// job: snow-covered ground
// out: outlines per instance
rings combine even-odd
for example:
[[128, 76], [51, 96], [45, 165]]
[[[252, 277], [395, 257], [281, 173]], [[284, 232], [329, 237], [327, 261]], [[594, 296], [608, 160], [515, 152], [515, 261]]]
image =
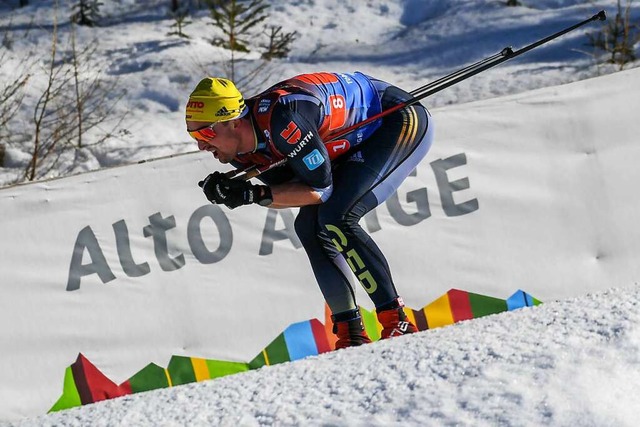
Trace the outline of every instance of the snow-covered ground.
[[[519, 48], [591, 16], [602, 9], [615, 16], [616, 0], [546, 0], [524, 1], [525, 6], [509, 7], [499, 0], [322, 0], [271, 0], [269, 25], [281, 25], [284, 32], [297, 31], [299, 35], [288, 58], [270, 62], [258, 76], [239, 85], [248, 97], [267, 85], [299, 73], [318, 71], [362, 71], [412, 90], [464, 66], [501, 51], [506, 46]], [[97, 48], [91, 68], [106, 85], [114, 83], [113, 96], [127, 92], [111, 114], [112, 123], [105, 123], [85, 136], [84, 149], [66, 151], [58, 160], [54, 169], [38, 179], [65, 175], [196, 150], [184, 129], [184, 105], [189, 92], [204, 75], [224, 75], [230, 56], [227, 51], [211, 45], [210, 40], [220, 35], [212, 25], [207, 9], [196, 13], [184, 31], [191, 39], [169, 36], [173, 22], [168, 13], [168, 0], [112, 0], [102, 6], [103, 26], [94, 28], [78, 27], [78, 49], [91, 45]], [[19, 73], [31, 74], [25, 89], [26, 97], [18, 114], [8, 126], [11, 137], [1, 141], [5, 146], [4, 167], [0, 167], [0, 186], [20, 181], [29, 163], [34, 137], [34, 109], [45, 88], [47, 64], [51, 56], [52, 27], [56, 17], [59, 24], [59, 52], [69, 45], [68, 2], [63, 2], [56, 12], [54, 0], [42, 0], [23, 8], [11, 8], [8, 1], [0, 3], [0, 25], [4, 45], [9, 46], [0, 65], [0, 79], [5, 82], [13, 81]], [[604, 24], [594, 23], [538, 49], [432, 96], [424, 103], [433, 108], [570, 82], [614, 71], [614, 67], [596, 64], [585, 34], [596, 32]], [[238, 75], [243, 76], [260, 64], [258, 46], [266, 41], [257, 35], [252, 41], [254, 52], [239, 55]], [[112, 130], [111, 125], [124, 117], [124, 121], [104, 143], [91, 147], [92, 142]], [[632, 19], [640, 17], [640, 3], [632, 3]]]
[[[455, 228], [448, 234], [434, 237], [419, 231], [389, 233], [390, 240], [379, 240], [393, 257], [403, 256], [416, 262], [391, 262], [399, 288], [414, 309], [441, 286], [451, 286], [482, 293], [483, 286], [520, 287], [546, 302], [545, 309], [524, 310], [423, 333], [417, 336], [215, 380], [210, 383], [130, 396], [121, 400], [78, 409], [24, 422], [28, 425], [162, 425], [339, 424], [382, 425], [402, 420], [405, 424], [466, 425], [599, 425], [632, 425], [639, 407], [632, 389], [637, 382], [638, 271], [637, 182], [637, 99], [627, 95], [638, 91], [640, 68], [598, 78], [444, 109], [438, 113], [444, 139], [455, 145], [468, 135], [478, 135], [469, 158], [493, 157], [493, 163], [483, 162], [482, 177], [500, 175], [500, 150], [518, 150], [525, 159], [507, 168], [505, 182], [530, 177], [513, 192], [502, 192], [499, 185], [485, 186], [497, 196], [480, 198], [495, 215], [472, 217], [485, 219], [495, 216], [496, 223], [468, 229], [463, 222], [439, 221], [436, 228]], [[305, 305], [312, 289], [298, 286], [306, 277], [291, 275], [298, 258], [292, 252], [277, 251], [265, 270], [255, 258], [240, 257], [193, 275], [174, 277], [148, 274], [146, 282], [117, 282], [118, 286], [83, 285], [82, 292], [60, 298], [55, 280], [48, 280], [47, 265], [33, 261], [64, 249], [65, 233], [48, 233], [52, 223], [61, 229], [84, 215], [111, 220], [112, 193], [121, 198], [166, 198], [181, 206], [192, 202], [177, 195], [194, 186], [198, 172], [207, 170], [194, 161], [195, 154], [51, 182], [0, 191], [18, 200], [30, 197], [29, 189], [51, 192], [53, 202], [72, 200], [73, 209], [44, 211], [25, 212], [26, 217], [3, 223], [3, 266], [10, 276], [0, 278], [4, 299], [0, 300], [1, 339], [16, 349], [3, 354], [5, 408], [6, 420], [39, 415], [48, 410], [60, 394], [63, 370], [81, 350], [118, 385], [151, 361], [168, 367], [171, 354], [212, 358], [221, 350], [242, 350], [244, 340], [254, 349], [222, 360], [249, 361], [281, 329], [259, 334], [259, 329], [270, 322], [269, 312], [298, 312], [304, 317], [314, 308]], [[251, 228], [256, 211], [232, 211], [235, 244], [244, 240], [236, 225]], [[162, 182], [169, 196], [135, 185]], [[614, 285], [627, 288], [583, 299], [584, 294], [603, 291]], [[96, 176], [120, 172], [106, 187]], [[80, 296], [85, 312], [64, 300]], [[450, 133], [461, 116], [471, 122]], [[265, 287], [282, 287], [281, 293], [259, 293]], [[545, 139], [551, 142], [547, 150], [532, 146]], [[67, 258], [52, 263], [61, 266], [66, 279]], [[122, 205], [114, 212], [135, 210], [136, 205]], [[577, 204], [567, 204], [570, 197], [580, 194]], [[430, 264], [421, 274], [415, 263]], [[20, 211], [10, 209], [7, 218], [19, 216]], [[143, 213], [152, 201], [140, 200]], [[155, 173], [136, 173], [155, 165]], [[543, 134], [537, 134], [539, 123], [547, 124]], [[545, 174], [547, 162], [558, 168]], [[186, 289], [184, 283], [208, 284]], [[191, 329], [195, 323], [203, 325], [202, 332]], [[26, 227], [34, 238], [24, 239]], [[537, 183], [552, 180], [551, 188]], [[138, 339], [155, 334], [150, 342]], [[393, 245], [403, 235], [402, 247]], [[96, 201], [108, 194], [103, 206]], [[78, 330], [77, 318], [86, 319]], [[42, 206], [23, 199], [27, 206]], [[455, 244], [465, 247], [460, 256]], [[30, 267], [11, 270], [22, 263]], [[294, 316], [288, 322], [307, 318]]]
[[400, 425], [467, 426], [636, 426], [638, 409], [637, 386], [640, 381], [640, 286], [634, 286], [495, 315], [356, 348], [344, 350], [209, 381], [129, 396], [18, 422], [16, 426], [184, 426], [324, 425], [375, 426]]

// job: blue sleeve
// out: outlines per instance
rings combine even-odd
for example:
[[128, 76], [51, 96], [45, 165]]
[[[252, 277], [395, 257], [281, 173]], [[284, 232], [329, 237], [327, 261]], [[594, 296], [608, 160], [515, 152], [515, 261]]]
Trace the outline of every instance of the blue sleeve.
[[272, 113], [271, 122], [272, 139], [276, 149], [288, 158], [287, 164], [292, 170], [296, 178], [308, 185], [321, 194], [322, 202], [326, 201], [333, 191], [331, 164], [327, 151], [318, 134], [317, 126], [314, 121], [300, 112], [291, 109], [284, 105], [277, 105]]

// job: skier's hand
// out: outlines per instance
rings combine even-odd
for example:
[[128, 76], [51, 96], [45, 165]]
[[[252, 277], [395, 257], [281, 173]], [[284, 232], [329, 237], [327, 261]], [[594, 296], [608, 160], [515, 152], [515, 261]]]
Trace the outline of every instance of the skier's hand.
[[247, 189], [247, 185], [252, 185], [244, 181], [235, 181], [227, 177], [222, 173], [217, 171], [207, 176], [203, 181], [201, 181], [197, 184], [202, 188], [205, 195], [210, 202], [217, 204], [223, 204], [232, 209], [244, 204], [245, 199], [249, 199], [249, 195], [244, 194]]
[[240, 180], [236, 180], [226, 177], [222, 172], [214, 172], [198, 183], [208, 200], [213, 203], [219, 204], [223, 204], [232, 209], [242, 205], [246, 205], [254, 203], [267, 204], [271, 204], [271, 190], [266, 186], [254, 185], [247, 181]]

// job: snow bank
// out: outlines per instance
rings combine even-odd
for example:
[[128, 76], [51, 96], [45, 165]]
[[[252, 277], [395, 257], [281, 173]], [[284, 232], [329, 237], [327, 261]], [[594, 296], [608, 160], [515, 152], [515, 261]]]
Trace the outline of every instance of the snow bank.
[[160, 390], [108, 401], [16, 423], [15, 426], [102, 426], [125, 425], [147, 426], [170, 425], [206, 426], [211, 425], [341, 425], [380, 426], [400, 423], [404, 425], [449, 425], [470, 426], [525, 425], [635, 426], [639, 407], [636, 390], [640, 377], [640, 286], [614, 290], [474, 320], [447, 327], [323, 355], [207, 382]]

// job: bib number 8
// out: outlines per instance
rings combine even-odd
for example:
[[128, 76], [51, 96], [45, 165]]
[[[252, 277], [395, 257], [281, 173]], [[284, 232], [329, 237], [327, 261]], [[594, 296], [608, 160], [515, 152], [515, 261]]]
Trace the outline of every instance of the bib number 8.
[[347, 113], [346, 109], [345, 100], [342, 95], [332, 95], [328, 98], [331, 106], [329, 131], [340, 128], [346, 123], [347, 117]]

